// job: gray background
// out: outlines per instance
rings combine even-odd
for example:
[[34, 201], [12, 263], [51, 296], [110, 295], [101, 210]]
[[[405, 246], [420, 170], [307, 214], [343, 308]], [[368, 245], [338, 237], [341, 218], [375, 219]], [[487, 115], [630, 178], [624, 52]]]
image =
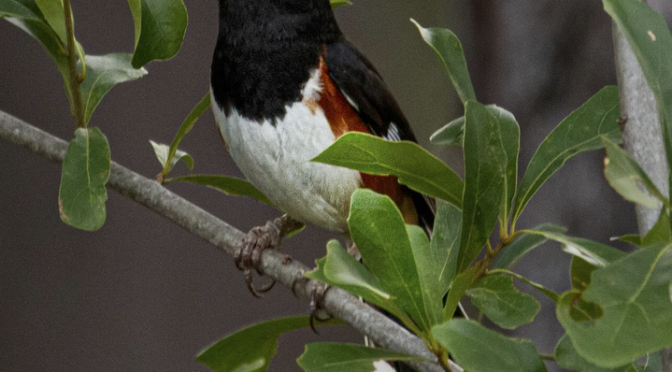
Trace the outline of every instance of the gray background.
[[[80, 232], [60, 223], [57, 206], [60, 167], [12, 144], [0, 140], [0, 371], [206, 371], [192, 360], [199, 350], [222, 336], [248, 324], [279, 316], [308, 313], [308, 304], [297, 301], [286, 288], [278, 287], [261, 300], [251, 297], [231, 259], [172, 224], [131, 201], [110, 192], [107, 224], [97, 233]], [[386, 79], [424, 146], [460, 170], [460, 153], [431, 146], [426, 139], [436, 129], [461, 114], [457, 99], [439, 63], [408, 20], [412, 17], [425, 26], [450, 27], [463, 41], [479, 101], [505, 106], [517, 116], [522, 129], [521, 166], [523, 170], [537, 146], [558, 122], [603, 86], [614, 83], [610, 23], [597, 0], [438, 1], [362, 0], [336, 11], [343, 30], [375, 64]], [[149, 75], [137, 82], [118, 86], [104, 99], [91, 120], [108, 135], [114, 160], [151, 178], [160, 170], [147, 140], [169, 143], [183, 118], [207, 90], [210, 59], [217, 32], [217, 4], [214, 0], [187, 1], [191, 21], [181, 53], [170, 62], [149, 64]], [[602, 153], [593, 153], [570, 161], [532, 201], [520, 224], [522, 228], [549, 221], [568, 226], [570, 234], [608, 242], [608, 237], [637, 231], [632, 206], [619, 199], [602, 178]], [[0, 22], [0, 108], [60, 137], [70, 139], [74, 129], [60, 77], [39, 44], [6, 22]], [[125, 1], [81, 1], [73, 3], [78, 37], [89, 55], [133, 50], [133, 24]], [[278, 212], [251, 200], [228, 197], [200, 186], [175, 184], [168, 187], [244, 231], [277, 216]], [[181, 146], [196, 158], [195, 172], [240, 175], [219, 140], [211, 113], [205, 114]], [[568, 288], [568, 258], [550, 243], [523, 260], [515, 270], [558, 291]], [[306, 330], [282, 337], [278, 355], [270, 368], [275, 371], [298, 371], [294, 361], [308, 340], [360, 342], [360, 336], [346, 326], [322, 331], [319, 337]], [[545, 306], [536, 323], [521, 327], [517, 334], [534, 339], [541, 352], [551, 352], [561, 332], [550, 303], [541, 301]], [[315, 227], [284, 243], [284, 250], [306, 264], [323, 255], [326, 241], [336, 236]]]

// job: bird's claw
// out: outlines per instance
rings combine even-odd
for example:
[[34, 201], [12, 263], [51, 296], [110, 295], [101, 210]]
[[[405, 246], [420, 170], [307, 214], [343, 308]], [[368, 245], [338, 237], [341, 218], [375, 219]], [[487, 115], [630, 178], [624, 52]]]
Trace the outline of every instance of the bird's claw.
[[321, 283], [314, 286], [311, 293], [310, 307], [311, 311], [309, 320], [310, 326], [314, 333], [318, 334], [315, 325], [315, 320], [320, 322], [324, 322], [330, 319], [332, 317], [322, 310], [321, 304], [327, 291], [329, 288], [329, 286]]
[[234, 259], [235, 265], [239, 270], [243, 271], [246, 284], [251, 293], [257, 298], [261, 298], [263, 293], [267, 292], [273, 288], [276, 280], [273, 280], [261, 287], [257, 288], [254, 284], [254, 277], [252, 269], [256, 270], [259, 275], [262, 275], [260, 268], [261, 259], [263, 251], [267, 249], [279, 250], [282, 238], [289, 232], [294, 230], [299, 223], [286, 215], [268, 222], [263, 226], [258, 226], [251, 229], [244, 239], [241, 247], [235, 252]]

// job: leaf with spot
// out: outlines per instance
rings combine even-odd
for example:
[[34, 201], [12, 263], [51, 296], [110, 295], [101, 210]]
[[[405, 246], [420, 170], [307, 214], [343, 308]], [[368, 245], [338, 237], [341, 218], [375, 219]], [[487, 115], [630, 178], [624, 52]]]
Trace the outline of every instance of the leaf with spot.
[[471, 299], [472, 303], [485, 315], [496, 324], [502, 328], [511, 330], [515, 329], [521, 325], [532, 322], [539, 311], [541, 307], [538, 301], [530, 295], [519, 292], [513, 284], [513, 278], [499, 274], [495, 275], [489, 275], [482, 279], [466, 292]]
[[64, 223], [82, 230], [92, 231], [97, 230], [104, 224], [106, 217], [105, 203], [107, 199], [106, 183], [109, 177], [110, 167], [110, 153], [108, 141], [104, 134], [97, 128], [80, 128], [75, 131], [75, 138], [70, 142], [63, 162], [58, 202], [61, 219]]
[[417, 144], [409, 141], [388, 141], [378, 137], [367, 134], [351, 132], [345, 134], [312, 161], [349, 168], [370, 174], [381, 175], [392, 175], [398, 177], [399, 182], [418, 192], [434, 197], [442, 199], [460, 208], [462, 204], [463, 182], [455, 172], [443, 162]]
[[260, 191], [249, 182], [245, 180], [233, 177], [217, 175], [201, 175], [197, 174], [165, 179], [164, 182], [168, 183], [177, 181], [186, 182], [202, 185], [212, 188], [227, 195], [236, 196], [247, 196], [265, 204], [272, 205], [272, 203], [265, 194]]
[[546, 368], [534, 345], [528, 340], [509, 338], [497, 332], [488, 329], [473, 321], [462, 319], [454, 319], [448, 322], [433, 328], [432, 333], [438, 342], [447, 348], [456, 362], [466, 370], [470, 372], [545, 372]]
[[440, 28], [425, 28], [419, 25], [415, 20], [410, 19], [417, 27], [424, 41], [433, 49], [444, 66], [463, 104], [470, 100], [476, 100], [476, 96], [473, 87], [469, 74], [462, 46], [456, 35], [451, 30]]
[[[227, 336], [200, 352], [195, 361], [207, 366], [214, 372], [260, 372], [267, 371], [270, 363], [277, 351], [278, 337], [285, 333], [303, 328], [310, 327], [309, 316], [296, 316], [276, 319], [259, 323], [245, 328]], [[325, 322], [316, 322], [316, 326], [341, 324], [340, 320], [332, 320]]]
[[457, 262], [457, 271], [461, 272], [476, 258], [486, 243], [494, 227], [505, 196], [505, 180], [507, 176], [508, 161], [502, 131], [498, 121], [482, 104], [474, 101], [468, 101], [466, 105], [466, 117], [464, 139], [465, 181], [463, 203], [463, 219], [459, 252]]
[[571, 311], [578, 295], [576, 290], [563, 294], [556, 309], [556, 315], [569, 336], [577, 352], [590, 363], [606, 368], [615, 368], [631, 362], [644, 355], [672, 345], [672, 305], [670, 289], [672, 282], [672, 249], [670, 245], [658, 245], [641, 249], [627, 255], [605, 267], [599, 268], [592, 273], [591, 282], [581, 296], [582, 301], [594, 304], [602, 309], [602, 315], [595, 319], [576, 319], [572, 316]]
[[597, 266], [591, 264], [585, 260], [578, 256], [573, 256], [571, 260], [570, 267], [570, 276], [572, 288], [577, 289], [582, 291], [586, 289], [590, 283], [591, 279], [591, 275], [597, 268]]
[[562, 167], [566, 161], [580, 153], [602, 148], [604, 139], [617, 143], [621, 143], [621, 134], [617, 121], [620, 115], [619, 104], [618, 88], [614, 86], [608, 86], [601, 90], [566, 118], [546, 137], [533, 156], [526, 170], [518, 190], [514, 204], [513, 215], [513, 223], [515, 223], [532, 197], [550, 177]]
[[132, 60], [132, 67], [139, 68], [154, 60], [168, 60], [175, 56], [181, 47], [185, 35], [188, 22], [187, 10], [183, 0], [128, 0], [135, 26], [135, 49]]

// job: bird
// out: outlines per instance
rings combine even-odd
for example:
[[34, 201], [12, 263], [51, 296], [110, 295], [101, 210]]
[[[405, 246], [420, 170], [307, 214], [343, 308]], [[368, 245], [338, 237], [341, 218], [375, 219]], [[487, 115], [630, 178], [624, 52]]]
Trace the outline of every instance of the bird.
[[277, 243], [290, 221], [317, 226], [348, 236], [348, 216], [351, 196], [358, 188], [367, 188], [390, 197], [400, 209], [406, 223], [421, 225], [430, 235], [434, 219], [434, 201], [400, 184], [395, 177], [363, 174], [358, 171], [310, 161], [347, 132], [366, 133], [392, 141], [417, 141], [408, 121], [383, 79], [373, 65], [344, 35], [338, 25], [329, 0], [219, 0], [219, 30], [211, 68], [211, 95], [213, 112], [222, 138], [233, 160], [247, 179], [267, 196], [275, 206], [290, 217], [273, 221], [251, 232], [251, 237], [237, 256], [239, 267], [245, 270], [249, 288], [255, 293], [249, 273], [261, 256], [260, 250]]

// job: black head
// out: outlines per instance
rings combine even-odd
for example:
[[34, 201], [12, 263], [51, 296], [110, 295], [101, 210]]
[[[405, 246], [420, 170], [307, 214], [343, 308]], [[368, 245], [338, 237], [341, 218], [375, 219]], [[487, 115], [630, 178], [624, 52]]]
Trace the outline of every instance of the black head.
[[215, 100], [228, 116], [232, 108], [245, 117], [257, 120], [283, 118], [288, 104], [301, 100], [301, 90], [309, 77], [310, 71], [316, 68], [327, 45], [339, 41], [343, 37], [337, 25], [329, 0], [220, 0], [220, 22], [219, 35], [213, 59], [211, 82]]
[[245, 37], [249, 43], [249, 37], [278, 40], [287, 39], [299, 39], [321, 37], [329, 37], [340, 33], [330, 5], [329, 0], [220, 0], [220, 37], [233, 38], [240, 35]]

